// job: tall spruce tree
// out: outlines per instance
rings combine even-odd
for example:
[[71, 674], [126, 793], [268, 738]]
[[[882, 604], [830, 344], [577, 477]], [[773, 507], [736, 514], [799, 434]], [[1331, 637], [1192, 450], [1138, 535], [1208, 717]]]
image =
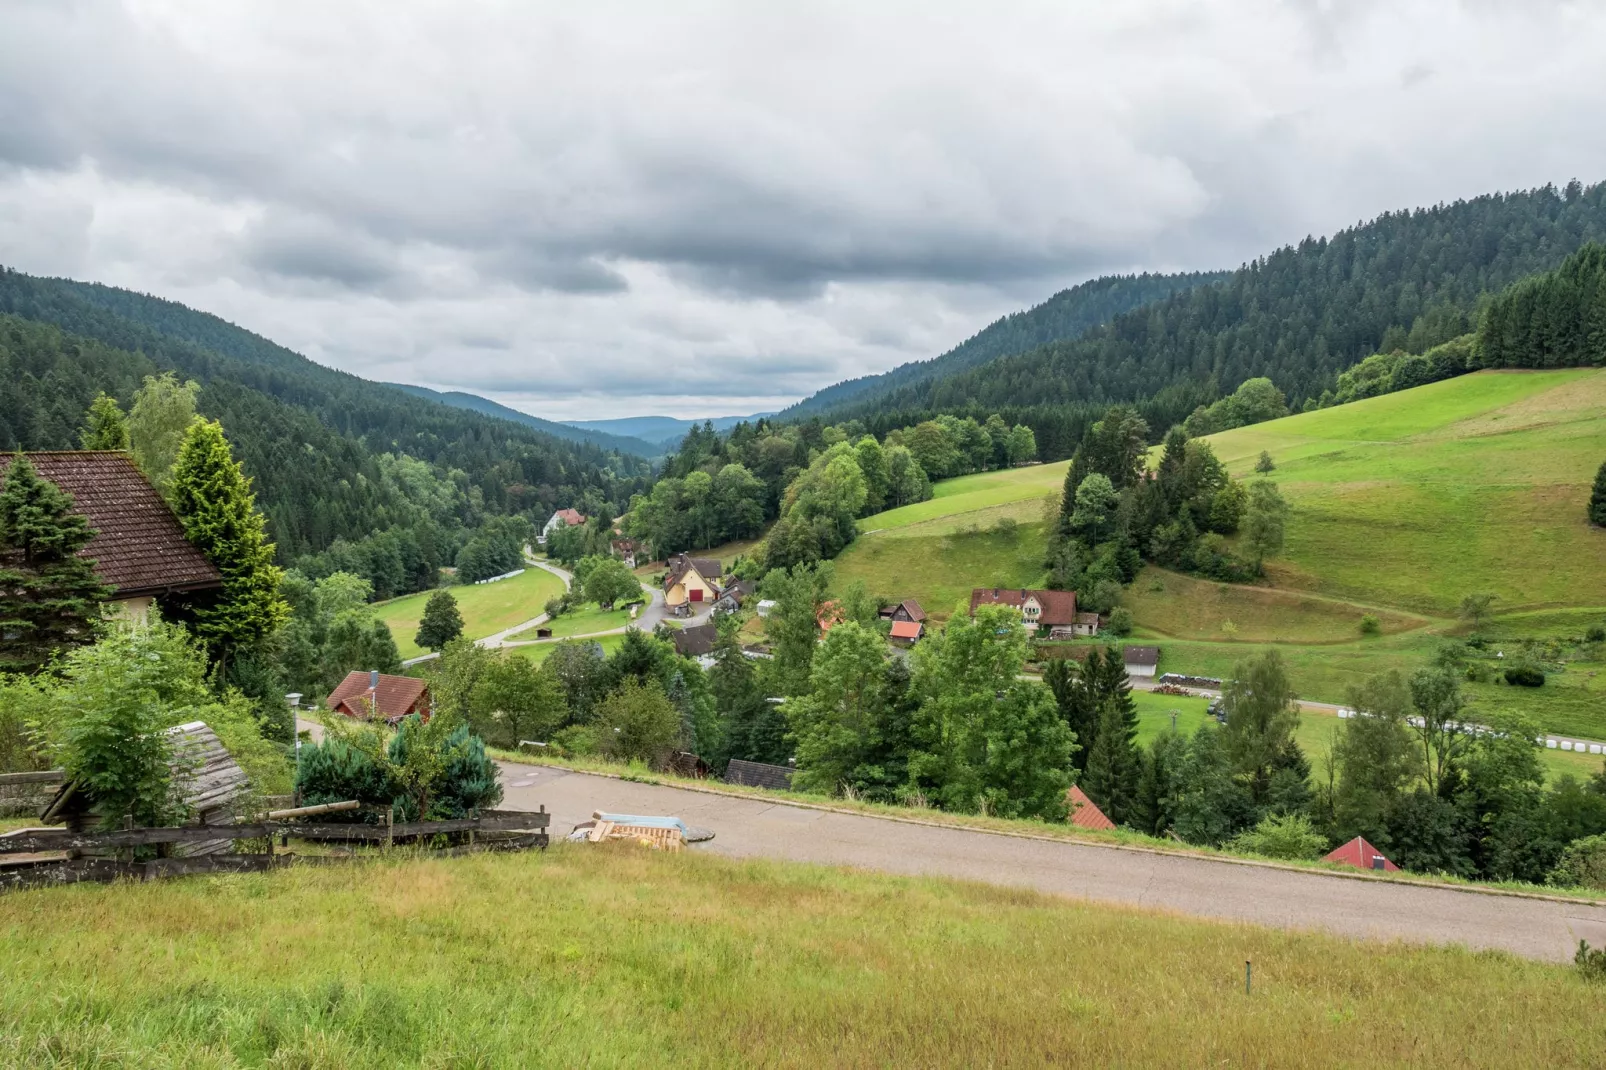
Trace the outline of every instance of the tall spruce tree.
[[448, 590], [441, 589], [433, 593], [428, 600], [415, 637], [415, 642], [418, 646], [434, 651], [441, 650], [448, 643], [462, 635], [463, 621], [456, 600]]
[[74, 513], [71, 496], [40, 476], [30, 461], [19, 452], [13, 459], [0, 486], [0, 671], [36, 671], [57, 652], [94, 640], [100, 603], [113, 592], [95, 575], [92, 561], [77, 555], [95, 534], [83, 516]]
[[90, 405], [84, 426], [80, 433], [80, 444], [84, 450], [106, 450], [127, 451], [130, 446], [129, 434], [124, 415], [114, 398], [102, 392], [97, 395]]
[[1606, 462], [1603, 462], [1596, 476], [1590, 502], [1588, 515], [1591, 523], [1598, 526], [1606, 527]]
[[187, 539], [201, 550], [223, 575], [223, 588], [217, 597], [193, 606], [195, 629], [217, 665], [226, 670], [236, 652], [256, 650], [288, 620], [289, 607], [278, 594], [283, 571], [273, 564], [274, 545], [266, 539], [264, 517], [256, 510], [249, 479], [232, 456], [220, 423], [198, 418], [187, 430], [170, 479], [169, 496]]

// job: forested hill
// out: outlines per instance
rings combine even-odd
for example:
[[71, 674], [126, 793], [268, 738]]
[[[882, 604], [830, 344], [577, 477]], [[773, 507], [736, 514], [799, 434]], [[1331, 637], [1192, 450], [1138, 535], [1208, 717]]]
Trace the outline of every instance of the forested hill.
[[1104, 276], [1064, 290], [1033, 308], [1002, 317], [950, 351], [932, 359], [907, 363], [887, 372], [845, 381], [826, 388], [781, 412], [781, 419], [822, 413], [846, 405], [869, 405], [895, 391], [937, 377], [955, 374], [1002, 356], [1025, 352], [1055, 341], [1074, 339], [1120, 314], [1186, 289], [1226, 280], [1230, 271]]
[[[443, 486], [458, 503], [453, 516], [434, 516], [439, 525], [473, 525], [485, 515], [521, 512], [537, 517], [586, 500], [623, 510], [632, 492], [644, 486], [650, 469], [646, 461], [553, 437], [501, 419], [453, 408], [317, 364], [258, 335], [182, 305], [126, 291], [0, 269], [0, 449], [73, 448], [86, 407], [99, 389], [115, 395], [126, 408], [143, 376], [169, 370], [200, 383], [199, 410], [221, 421], [255, 486], [284, 562], [325, 549], [338, 539], [355, 542], [395, 527], [411, 528]], [[420, 487], [416, 469], [401, 476], [382, 455], [408, 456], [432, 466], [438, 486]]]
[[832, 416], [860, 418], [869, 428], [900, 426], [939, 411], [959, 414], [998, 411], [1034, 426], [1044, 457], [1067, 456], [1089, 414], [1112, 401], [1143, 401], [1152, 427], [1180, 420], [1196, 402], [1228, 393], [1249, 378], [1267, 376], [1286, 392], [1295, 407], [1333, 385], [1337, 374], [1378, 350], [1420, 351], [1470, 330], [1488, 296], [1526, 275], [1553, 268], [1583, 243], [1606, 238], [1606, 182], [1585, 188], [1574, 181], [1563, 191], [1552, 186], [1384, 215], [1321, 240], [1310, 238], [1245, 265], [1223, 282], [1188, 289], [1117, 317], [1080, 338], [993, 360], [968, 371], [904, 386], [882, 397], [837, 407]]
[[604, 450], [650, 459], [662, 456], [666, 451], [664, 447], [641, 439], [581, 428], [536, 417], [477, 395], [459, 391], [443, 392], [409, 384], [390, 383], [384, 384], [415, 396], [435, 401], [448, 406], [512, 421], [567, 441], [586, 443]]

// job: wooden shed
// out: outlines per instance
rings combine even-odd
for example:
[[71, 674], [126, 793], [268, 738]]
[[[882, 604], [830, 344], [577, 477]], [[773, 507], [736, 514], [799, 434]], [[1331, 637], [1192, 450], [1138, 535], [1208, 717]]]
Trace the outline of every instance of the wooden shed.
[[[234, 823], [236, 806], [249, 794], [251, 786], [244, 771], [229, 754], [211, 728], [203, 722], [195, 721], [166, 730], [173, 742], [170, 767], [176, 791], [188, 812], [187, 823], [206, 825], [225, 825]], [[61, 786], [40, 817], [47, 824], [63, 823], [75, 831], [83, 831], [97, 816], [87, 794], [81, 791], [76, 781], [68, 781]], [[192, 856], [226, 853], [232, 849], [232, 840], [220, 839], [179, 845], [174, 854]]]

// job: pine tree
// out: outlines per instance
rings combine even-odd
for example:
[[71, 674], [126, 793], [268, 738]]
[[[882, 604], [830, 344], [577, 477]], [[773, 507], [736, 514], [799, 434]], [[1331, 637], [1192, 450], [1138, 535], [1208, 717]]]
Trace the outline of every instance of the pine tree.
[[1594, 484], [1589, 509], [1589, 519], [1592, 524], [1599, 526], [1606, 527], [1606, 462], [1603, 462], [1598, 472]]
[[129, 435], [124, 416], [115, 399], [103, 392], [95, 397], [88, 411], [85, 424], [80, 433], [80, 443], [84, 450], [106, 450], [127, 451], [130, 445]]
[[1110, 819], [1118, 824], [1130, 824], [1137, 816], [1137, 807], [1142, 770], [1141, 757], [1135, 745], [1135, 730], [1128, 727], [1118, 702], [1112, 700], [1105, 703], [1100, 714], [1098, 730], [1082, 781], [1084, 791]]
[[439, 651], [453, 640], [461, 636], [463, 631], [463, 622], [456, 600], [448, 590], [440, 589], [430, 596], [415, 637], [415, 644], [431, 651]]
[[282, 570], [273, 564], [274, 545], [266, 539], [264, 518], [255, 508], [249, 480], [233, 457], [219, 422], [197, 418], [186, 433], [170, 481], [170, 499], [187, 539], [201, 550], [223, 575], [223, 588], [217, 597], [193, 606], [195, 630], [216, 663], [226, 668], [235, 650], [256, 648], [288, 620], [289, 606], [278, 596]]
[[42, 478], [24, 455], [16, 454], [0, 486], [0, 670], [34, 671], [62, 649], [94, 640], [100, 603], [113, 593], [95, 574], [92, 561], [77, 555], [95, 534], [83, 517], [74, 513], [72, 499], [56, 485]]

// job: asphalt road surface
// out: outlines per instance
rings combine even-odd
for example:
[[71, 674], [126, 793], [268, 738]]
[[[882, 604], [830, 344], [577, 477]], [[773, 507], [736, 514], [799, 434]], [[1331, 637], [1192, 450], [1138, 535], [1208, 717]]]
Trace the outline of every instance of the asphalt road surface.
[[505, 808], [548, 808], [555, 838], [598, 811], [671, 815], [715, 831], [715, 840], [693, 848], [733, 857], [763, 857], [848, 866], [897, 874], [940, 876], [1031, 888], [1048, 893], [1259, 925], [1321, 930], [1348, 937], [1464, 945], [1476, 949], [1501, 949], [1536, 959], [1570, 960], [1580, 939], [1606, 946], [1606, 906], [1464, 892], [1448, 888], [1399, 884], [1128, 850], [1018, 838], [979, 831], [921, 826], [866, 816], [833, 813], [753, 799], [630, 782], [549, 767], [502, 764]]

